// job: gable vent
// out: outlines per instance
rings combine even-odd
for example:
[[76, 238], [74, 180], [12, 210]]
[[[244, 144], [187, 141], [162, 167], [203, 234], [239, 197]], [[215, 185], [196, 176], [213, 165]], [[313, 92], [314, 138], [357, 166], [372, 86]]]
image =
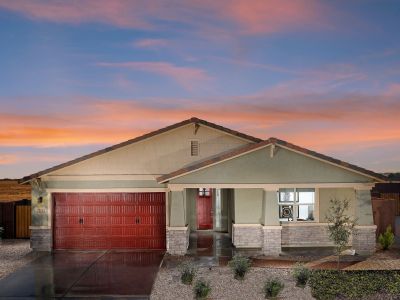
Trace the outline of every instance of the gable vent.
[[191, 143], [191, 156], [198, 156], [199, 154], [199, 142], [195, 140], [192, 140]]

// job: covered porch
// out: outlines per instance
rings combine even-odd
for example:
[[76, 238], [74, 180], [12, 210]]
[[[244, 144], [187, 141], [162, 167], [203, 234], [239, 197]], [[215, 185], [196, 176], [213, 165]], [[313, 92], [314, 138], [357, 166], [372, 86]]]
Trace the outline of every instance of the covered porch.
[[[235, 249], [258, 249], [264, 256], [279, 256], [282, 252], [282, 248], [304, 248], [333, 247], [329, 237], [326, 215], [329, 208], [331, 199], [347, 199], [350, 203], [349, 214], [358, 220], [358, 225], [349, 245], [360, 254], [366, 255], [374, 253], [376, 244], [375, 235], [376, 227], [373, 222], [371, 199], [370, 191], [374, 184], [375, 179], [372, 175], [350, 170], [319, 158], [312, 157], [307, 153], [301, 153], [296, 149], [266, 143], [258, 148], [230, 153], [188, 167], [158, 178], [158, 182], [167, 184], [168, 191], [167, 204], [167, 251], [171, 254], [182, 255], [188, 253], [190, 232], [206, 230], [228, 233]], [[209, 194], [213, 200], [207, 205], [202, 202]]]

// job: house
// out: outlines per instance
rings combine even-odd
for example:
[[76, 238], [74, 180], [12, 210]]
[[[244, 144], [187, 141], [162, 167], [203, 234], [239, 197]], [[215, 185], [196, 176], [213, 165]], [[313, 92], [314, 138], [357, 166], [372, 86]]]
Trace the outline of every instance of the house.
[[199, 230], [209, 230], [229, 232], [234, 246], [238, 248], [257, 248], [267, 255], [279, 255], [283, 247], [319, 247], [330, 246], [325, 215], [331, 198], [348, 199], [351, 203], [351, 214], [358, 218], [358, 225], [352, 240], [352, 246], [359, 254], [372, 254], [375, 250], [375, 226], [373, 222], [370, 190], [376, 182], [385, 182], [385, 176], [300, 147], [275, 138], [263, 140], [196, 118], [187, 120], [25, 177], [20, 182], [32, 184], [32, 206], [31, 247], [37, 250], [68, 249], [103, 249], [124, 248], [147, 249], [166, 249], [170, 254], [185, 255], [189, 242], [189, 232]]
[[391, 173], [385, 174], [388, 178], [388, 182], [382, 183], [377, 183], [373, 188], [371, 192], [372, 194], [373, 203], [378, 208], [379, 216], [375, 215], [375, 223], [378, 227], [378, 231], [381, 233], [385, 231], [387, 226], [390, 224], [395, 233], [398, 240], [400, 240], [400, 173]]
[[18, 238], [29, 238], [30, 234], [29, 226], [31, 222], [31, 212], [30, 208], [31, 188], [27, 185], [22, 185], [18, 184], [18, 180], [8, 179], [0, 179], [0, 226], [4, 231], [0, 237], [1, 238], [11, 239]]

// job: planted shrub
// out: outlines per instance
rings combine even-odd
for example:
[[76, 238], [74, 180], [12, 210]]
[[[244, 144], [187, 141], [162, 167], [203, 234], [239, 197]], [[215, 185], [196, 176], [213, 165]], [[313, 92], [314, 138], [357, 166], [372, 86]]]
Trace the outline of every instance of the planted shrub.
[[235, 279], [240, 279], [240, 280], [244, 279], [245, 275], [248, 271], [251, 265], [251, 262], [249, 258], [236, 254], [228, 264], [231, 269], [233, 270]]
[[393, 245], [395, 241], [395, 237], [391, 227], [391, 225], [389, 225], [386, 229], [384, 233], [379, 235], [378, 241], [382, 247], [383, 250], [387, 250], [388, 249]]
[[284, 284], [278, 279], [270, 279], [272, 280], [268, 280], [264, 285], [263, 290], [265, 297], [266, 298], [276, 298], [279, 294], [284, 288]]
[[195, 276], [197, 272], [197, 268], [191, 263], [189, 262], [185, 262], [180, 265], [181, 277], [181, 281], [182, 283], [187, 285], [191, 285]]
[[296, 263], [296, 264], [293, 269], [293, 275], [296, 281], [296, 286], [303, 287], [303, 289], [306, 285], [310, 277], [311, 273], [309, 269], [304, 266], [304, 264], [300, 263]]
[[194, 290], [194, 294], [196, 299], [204, 299], [208, 296], [211, 291], [210, 283], [205, 281], [204, 279], [200, 279], [195, 283]]
[[313, 270], [310, 279], [309, 284], [311, 288], [312, 296], [318, 299], [324, 300], [343, 299], [364, 299], [372, 296], [377, 298], [373, 299], [383, 299], [387, 298], [392, 299], [398, 299], [400, 296], [400, 272], [392, 270], [367, 271], [350, 271], [328, 270]]

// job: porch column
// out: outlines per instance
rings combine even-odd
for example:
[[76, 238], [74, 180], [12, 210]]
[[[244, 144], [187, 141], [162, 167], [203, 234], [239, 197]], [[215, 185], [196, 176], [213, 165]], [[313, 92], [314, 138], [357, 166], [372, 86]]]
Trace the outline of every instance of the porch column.
[[232, 230], [232, 242], [236, 248], [262, 248], [263, 241], [262, 224], [262, 213], [263, 191], [262, 189], [257, 189], [246, 188], [242, 189], [234, 189], [234, 199], [235, 221]]
[[281, 236], [282, 226], [280, 226], [279, 215], [279, 210], [277, 192], [273, 190], [264, 190], [263, 207], [264, 224], [263, 229], [263, 254], [267, 256], [278, 256], [281, 252]]
[[169, 211], [169, 225], [167, 228], [167, 253], [174, 255], [182, 255], [186, 254], [187, 249], [189, 245], [189, 229], [186, 223], [185, 194], [183, 189], [178, 191], [171, 191], [169, 194], [169, 209], [166, 211]]
[[356, 202], [355, 211], [355, 215], [357, 219], [357, 225], [354, 232], [353, 237], [353, 247], [358, 254], [365, 255], [369, 255], [373, 254], [376, 250], [376, 225], [374, 225], [373, 218], [372, 206], [371, 195], [370, 189], [355, 189]]
[[32, 207], [31, 215], [32, 219], [31, 224], [29, 227], [31, 231], [30, 242], [30, 246], [33, 250], [38, 251], [52, 251], [53, 243], [53, 239], [51, 219], [51, 209], [52, 207], [51, 194], [43, 190], [39, 190], [32, 187], [32, 199], [31, 203]]

